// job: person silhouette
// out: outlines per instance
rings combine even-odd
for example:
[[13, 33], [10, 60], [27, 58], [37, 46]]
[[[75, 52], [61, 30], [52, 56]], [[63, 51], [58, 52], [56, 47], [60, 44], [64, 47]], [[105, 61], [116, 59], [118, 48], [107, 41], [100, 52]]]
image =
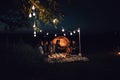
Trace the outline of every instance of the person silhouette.
[[55, 53], [57, 53], [57, 55], [60, 51], [61, 46], [60, 45], [60, 40], [57, 40], [55, 46]]

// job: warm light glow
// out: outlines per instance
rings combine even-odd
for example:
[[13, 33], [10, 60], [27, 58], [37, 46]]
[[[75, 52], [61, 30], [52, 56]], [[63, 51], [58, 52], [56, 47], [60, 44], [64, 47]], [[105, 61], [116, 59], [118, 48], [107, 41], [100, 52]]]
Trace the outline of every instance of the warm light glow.
[[65, 46], [66, 45], [66, 41], [64, 39], [60, 39], [60, 44], [61, 46]]
[[33, 4], [32, 9], [33, 10], [35, 10], [35, 6]]
[[53, 23], [57, 22], [56, 21], [56, 19], [53, 19]]
[[120, 55], [120, 52], [117, 53]]
[[69, 46], [70, 42], [69, 42], [68, 38], [67, 38], [63, 36], [59, 36], [54, 39], [53, 40], [53, 44], [56, 44], [56, 41], [59, 40], [60, 40], [60, 46], [63, 47]]
[[33, 14], [34, 17], [36, 15], [34, 11]]
[[54, 20], [53, 18], [53, 23], [56, 24], [60, 21], [56, 18]]
[[45, 9], [41, 10], [44, 12], [45, 12]]
[[31, 12], [30, 14], [29, 12], [29, 18], [33, 17], [32, 16]]
[[66, 54], [51, 54], [53, 55], [48, 55], [49, 58], [65, 58], [66, 56]]
[[117, 55], [120, 55], [120, 52], [117, 52]]

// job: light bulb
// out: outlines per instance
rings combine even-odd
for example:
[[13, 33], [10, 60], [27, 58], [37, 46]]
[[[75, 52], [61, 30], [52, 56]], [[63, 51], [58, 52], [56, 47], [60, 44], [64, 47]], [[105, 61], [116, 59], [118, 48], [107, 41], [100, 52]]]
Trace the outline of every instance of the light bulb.
[[33, 10], [35, 10], [35, 6], [33, 4], [32, 9]]
[[34, 17], [36, 15], [34, 11], [33, 14]]
[[42, 32], [42, 30], [39, 31]]
[[63, 33], [65, 31], [63, 27], [62, 30]]
[[57, 36], [57, 34], [54, 35]]
[[53, 23], [56, 24], [60, 21], [56, 18], [54, 20], [53, 18]]
[[36, 31], [34, 31], [34, 35], [36, 35]]
[[46, 35], [49, 35], [49, 33], [46, 33]]
[[32, 16], [31, 12], [29, 15], [29, 18], [33, 17]]
[[65, 32], [63, 35], [66, 36]]
[[74, 29], [73, 33], [75, 34], [76, 32]]
[[37, 26], [34, 24], [33, 27], [34, 28]]
[[71, 31], [70, 34], [71, 35], [73, 35]]
[[34, 37], [36, 37], [36, 34], [34, 34]]
[[80, 28], [76, 31], [79, 32], [80, 32]]

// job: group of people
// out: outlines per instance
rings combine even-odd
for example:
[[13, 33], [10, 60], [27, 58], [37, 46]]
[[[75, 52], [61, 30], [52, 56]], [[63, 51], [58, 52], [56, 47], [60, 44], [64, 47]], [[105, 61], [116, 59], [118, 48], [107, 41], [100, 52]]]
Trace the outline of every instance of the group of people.
[[48, 56], [46, 55], [58, 54], [64, 52], [67, 54], [76, 54], [78, 49], [78, 46], [74, 40], [72, 41], [71, 42], [69, 46], [63, 47], [60, 46], [60, 40], [58, 40], [57, 39], [56, 44], [52, 44], [54, 43], [51, 41], [50, 42], [46, 41], [45, 42], [41, 41], [39, 48], [38, 46], [39, 54], [41, 55]]

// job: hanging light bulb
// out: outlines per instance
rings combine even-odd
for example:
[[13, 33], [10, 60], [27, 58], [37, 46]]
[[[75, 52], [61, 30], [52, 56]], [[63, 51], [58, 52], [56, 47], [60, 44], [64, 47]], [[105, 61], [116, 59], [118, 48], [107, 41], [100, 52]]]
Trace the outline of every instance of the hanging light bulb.
[[46, 34], [47, 35], [49, 35], [48, 31]]
[[57, 35], [58, 34], [55, 34], [55, 38]]
[[70, 34], [71, 35], [73, 35], [71, 31]]
[[74, 29], [73, 33], [75, 34], [76, 32]]
[[63, 33], [65, 31], [63, 27], [62, 30]]
[[63, 35], [66, 36], [65, 32]]
[[56, 18], [54, 20], [53, 18], [53, 23], [56, 24], [60, 21]]
[[33, 14], [34, 17], [36, 15], [34, 11]]
[[36, 26], [34, 22], [33, 28], [37, 27]]
[[33, 4], [32, 9], [33, 10], [35, 10], [35, 6]]
[[36, 37], [36, 31], [34, 31], [34, 37]]
[[34, 34], [34, 37], [36, 37], [36, 34]]
[[39, 31], [42, 32], [42, 30]]
[[80, 32], [80, 29], [78, 29], [77, 32]]
[[31, 12], [30, 14], [29, 12], [29, 18], [33, 17], [32, 16]]
[[34, 31], [34, 35], [36, 35], [36, 31]]

